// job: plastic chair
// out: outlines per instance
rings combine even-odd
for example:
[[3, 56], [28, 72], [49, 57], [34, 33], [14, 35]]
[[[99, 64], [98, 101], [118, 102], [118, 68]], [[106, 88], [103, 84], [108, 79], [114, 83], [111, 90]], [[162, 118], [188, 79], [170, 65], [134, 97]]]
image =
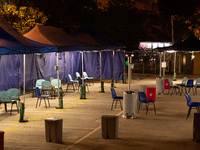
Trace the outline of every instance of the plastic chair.
[[17, 100], [12, 100], [11, 98], [11, 94], [7, 91], [1, 91], [0, 94], [0, 103], [4, 103], [5, 107], [6, 114], [7, 112], [7, 103], [11, 103], [11, 109], [10, 116], [12, 114], [12, 110], [13, 104], [16, 104], [17, 110], [19, 114], [19, 110], [17, 104]]
[[[37, 81], [36, 79], [36, 84], [34, 88], [33, 86], [34, 91], [35, 90], [35, 87], [38, 87], [40, 89], [42, 89], [42, 82], [47, 80], [43, 79], [38, 79]], [[33, 93], [32, 97], [34, 97], [34, 92]]]
[[90, 82], [91, 80], [94, 86], [93, 77], [88, 77], [87, 73], [85, 72], [83, 72], [83, 77], [84, 79], [89, 81]]
[[[191, 87], [193, 91], [193, 95], [195, 95], [193, 81], [195, 80], [191, 79], [189, 80], [188, 80], [186, 85], [185, 88], [185, 93], [189, 93], [190, 93], [190, 92]], [[188, 92], [187, 92], [186, 88], [190, 88], [188, 90]]]
[[[54, 79], [50, 82], [56, 87], [54, 88], [58, 90], [58, 79]], [[62, 86], [60, 78], [59, 81], [59, 89], [62, 89]]]
[[186, 121], [189, 116], [192, 108], [196, 108], [197, 109], [197, 113], [200, 113], [200, 102], [192, 102], [191, 97], [189, 93], [186, 93], [185, 95], [187, 102], [188, 108], [189, 106], [188, 112], [186, 117]]
[[18, 104], [19, 107], [20, 101], [20, 90], [16, 88], [12, 88], [7, 90], [11, 96], [12, 101], [13, 100], [15, 100], [19, 101]]
[[173, 93], [173, 89], [175, 93], [176, 92], [177, 95], [177, 91], [176, 89], [178, 89], [179, 91], [178, 92], [180, 92], [180, 88], [178, 85], [173, 85], [173, 81], [169, 78], [168, 79], [170, 87], [171, 88], [172, 88], [171, 96]]
[[78, 80], [79, 76], [81, 78], [80, 74], [78, 73], [80, 72], [76, 72], [76, 76]]
[[120, 102], [121, 110], [123, 110], [121, 102], [122, 99], [123, 101], [123, 97], [122, 96], [118, 96], [117, 97], [116, 92], [114, 88], [111, 88], [111, 90], [113, 101], [111, 107], [111, 111], [113, 108], [114, 100], [116, 102], [115, 105], [115, 109], [117, 105], [118, 100]]
[[180, 86], [180, 97], [183, 91], [183, 86], [184, 88], [188, 79], [189, 78], [185, 77], [181, 80], [183, 81], [179, 84], [175, 84], [178, 86]]
[[[73, 82], [72, 78], [70, 78], [72, 76], [68, 74], [68, 78], [67, 78], [67, 76], [65, 76], [65, 83], [67, 83], [67, 88], [66, 89], [67, 92], [69, 90], [69, 87], [72, 87], [72, 90], [74, 90], [75, 91], [75, 87], [74, 87], [75, 82]], [[69, 78], [69, 79], [68, 79]]]
[[[156, 115], [156, 111], [155, 104], [154, 102], [156, 101], [148, 100], [147, 99], [145, 92], [138, 92], [139, 98], [139, 103], [140, 101], [139, 105], [139, 109], [141, 104], [141, 103], [145, 103], [146, 105], [146, 116], [148, 112], [149, 103], [152, 102], [154, 106], [154, 111]], [[139, 114], [139, 110], [138, 108], [138, 112]], [[147, 104], [148, 104], [148, 105], [147, 106]]]
[[43, 81], [42, 84], [42, 91], [46, 92], [45, 91], [47, 92], [50, 91], [51, 97], [52, 99], [52, 94], [53, 90], [52, 85], [50, 81]]
[[36, 109], [37, 107], [39, 98], [40, 100], [39, 106], [41, 105], [41, 101], [43, 98], [45, 103], [46, 109], [47, 107], [45, 98], [46, 100], [47, 98], [49, 105], [50, 108], [49, 98], [49, 95], [41, 95], [40, 90], [38, 87], [35, 88], [36, 92], [36, 96], [38, 97], [36, 105]]
[[50, 77], [50, 82], [55, 78], [51, 77]]
[[167, 93], [168, 95], [171, 88], [169, 82], [169, 80], [168, 79], [164, 79], [164, 89], [168, 89], [168, 93]]
[[197, 93], [197, 88], [200, 88], [200, 78], [197, 78], [195, 85], [194, 84], [195, 90], [196, 95]]
[[89, 92], [88, 82], [87, 84], [85, 81], [83, 85], [82, 81], [82, 80], [79, 76], [78, 78], [79, 86], [78, 85], [78, 90], [79, 92], [79, 88], [80, 86], [84, 85], [87, 86], [88, 92]]

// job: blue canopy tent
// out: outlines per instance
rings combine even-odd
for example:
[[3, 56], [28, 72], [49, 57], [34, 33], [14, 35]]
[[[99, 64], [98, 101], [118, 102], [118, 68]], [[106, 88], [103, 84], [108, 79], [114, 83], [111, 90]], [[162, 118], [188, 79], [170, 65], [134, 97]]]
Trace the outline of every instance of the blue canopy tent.
[[[80, 28], [72, 34], [72, 37], [78, 41], [88, 44], [101, 47], [100, 48], [99, 55], [100, 61], [99, 59], [100, 77], [101, 81], [103, 77], [105, 79], [109, 79], [113, 78], [117, 80], [121, 80], [124, 72], [124, 67], [120, 67], [123, 66], [124, 66], [124, 52], [120, 52], [116, 50], [118, 50], [124, 48], [124, 46], [104, 36], [99, 32], [96, 30], [88, 28]], [[93, 66], [84, 65], [84, 68], [87, 73], [88, 71], [91, 76], [95, 76], [94, 72], [98, 72], [97, 67]], [[90, 57], [94, 57], [97, 58], [98, 56], [98, 54], [90, 53], [86, 53], [84, 59], [85, 64], [89, 59], [89, 55], [93, 55]], [[115, 58], [115, 53], [118, 56], [116, 57]], [[106, 51], [111, 51], [109, 52], [104, 52]], [[108, 76], [111, 74], [112, 74], [112, 76]], [[98, 65], [98, 62], [95, 63]], [[113, 71], [112, 73], [109, 71]]]
[[[4, 70], [1, 71], [1, 82], [5, 86], [1, 86], [1, 90], [7, 90], [7, 88], [15, 88], [19, 87], [20, 73], [20, 63], [22, 64], [21, 59], [22, 61], [22, 55], [18, 55], [18, 56], [12, 54], [24, 54], [24, 73], [23, 78], [20, 79], [22, 80], [24, 87], [24, 105], [25, 103], [25, 64], [26, 66], [25, 59], [25, 54], [42, 53], [52, 52], [56, 52], [58, 51], [57, 47], [49, 45], [37, 43], [24, 37], [15, 31], [7, 22], [4, 18], [0, 18], [0, 55], [14, 55], [12, 56], [4, 56], [6, 57], [1, 56], [1, 62], [1, 66]], [[5, 84], [10, 83], [11, 80], [11, 84], [8, 86]], [[12, 67], [13, 71], [10, 67]], [[6, 65], [6, 66], [3, 65], [7, 64]]]

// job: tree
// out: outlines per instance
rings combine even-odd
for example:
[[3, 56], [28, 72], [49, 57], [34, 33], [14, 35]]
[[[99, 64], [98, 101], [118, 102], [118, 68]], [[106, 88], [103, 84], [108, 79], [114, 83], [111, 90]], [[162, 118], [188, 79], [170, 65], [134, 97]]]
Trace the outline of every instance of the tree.
[[11, 1], [14, 3], [19, 7], [22, 6], [30, 6], [34, 8], [39, 8], [40, 11], [43, 11], [48, 18], [47, 25], [63, 28], [64, 30], [68, 32], [72, 32], [74, 28], [77, 28], [81, 26], [86, 26], [91, 27], [95, 21], [98, 10], [97, 4], [95, 0], [41, 0], [13, 0]]
[[99, 18], [99, 30], [112, 39], [118, 42], [119, 42], [127, 47], [132, 48], [137, 48], [139, 44], [138, 43], [140, 38], [143, 33], [142, 26], [144, 20], [143, 16], [139, 13], [134, 4], [131, 0], [111, 0], [108, 2], [108, 6], [107, 10], [102, 13], [101, 18]]
[[5, 17], [9, 24], [11, 24], [14, 29], [19, 33], [21, 34], [25, 34], [27, 32], [33, 27], [36, 25], [43, 25], [47, 21], [47, 17], [45, 16], [43, 12], [41, 12], [37, 9], [33, 9], [32, 7], [21, 7], [17, 8], [14, 4], [9, 4], [5, 6], [0, 5], [1, 9], [0, 10], [1, 15]]
[[177, 40], [177, 38], [184, 39], [190, 34], [191, 34], [190, 31], [194, 31], [192, 32], [198, 37], [200, 37], [200, 24], [199, 26], [200, 21], [199, 19], [200, 13], [199, 11], [200, 1], [194, 0], [158, 0], [158, 6], [161, 17], [162, 15], [163, 21], [163, 26], [166, 26], [167, 24], [168, 28], [167, 31], [170, 31], [170, 20], [171, 16], [174, 16], [175, 23], [174, 21], [175, 27], [174, 25], [175, 31], [175, 36]]

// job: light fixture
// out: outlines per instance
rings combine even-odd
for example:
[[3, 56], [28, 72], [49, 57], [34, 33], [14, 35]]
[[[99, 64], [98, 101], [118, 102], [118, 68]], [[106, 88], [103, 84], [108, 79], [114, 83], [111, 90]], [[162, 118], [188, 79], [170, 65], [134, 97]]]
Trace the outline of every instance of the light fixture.
[[166, 52], [170, 53], [174, 53], [176, 51], [174, 50], [170, 50]]

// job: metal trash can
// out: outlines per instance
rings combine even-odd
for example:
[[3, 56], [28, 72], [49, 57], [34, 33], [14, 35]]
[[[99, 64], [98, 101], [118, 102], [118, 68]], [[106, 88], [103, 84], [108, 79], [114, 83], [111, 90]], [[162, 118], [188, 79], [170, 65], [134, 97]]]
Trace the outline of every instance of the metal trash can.
[[4, 132], [2, 131], [0, 131], [0, 150], [4, 150]]
[[134, 118], [136, 117], [135, 112], [137, 104], [136, 94], [132, 91], [127, 91], [123, 92], [123, 117], [126, 118]]
[[118, 124], [119, 116], [107, 115], [103, 115], [101, 119], [102, 125], [101, 123], [102, 131], [102, 138], [109, 139], [114, 139], [118, 138]]
[[45, 128], [46, 138], [46, 142], [58, 143], [62, 143], [62, 127], [63, 119], [50, 118], [46, 118], [45, 121]]
[[193, 129], [193, 141], [196, 142], [200, 142], [200, 113], [194, 113]]
[[164, 94], [164, 78], [162, 78], [158, 77], [157, 79], [156, 77], [156, 95], [160, 94]]

